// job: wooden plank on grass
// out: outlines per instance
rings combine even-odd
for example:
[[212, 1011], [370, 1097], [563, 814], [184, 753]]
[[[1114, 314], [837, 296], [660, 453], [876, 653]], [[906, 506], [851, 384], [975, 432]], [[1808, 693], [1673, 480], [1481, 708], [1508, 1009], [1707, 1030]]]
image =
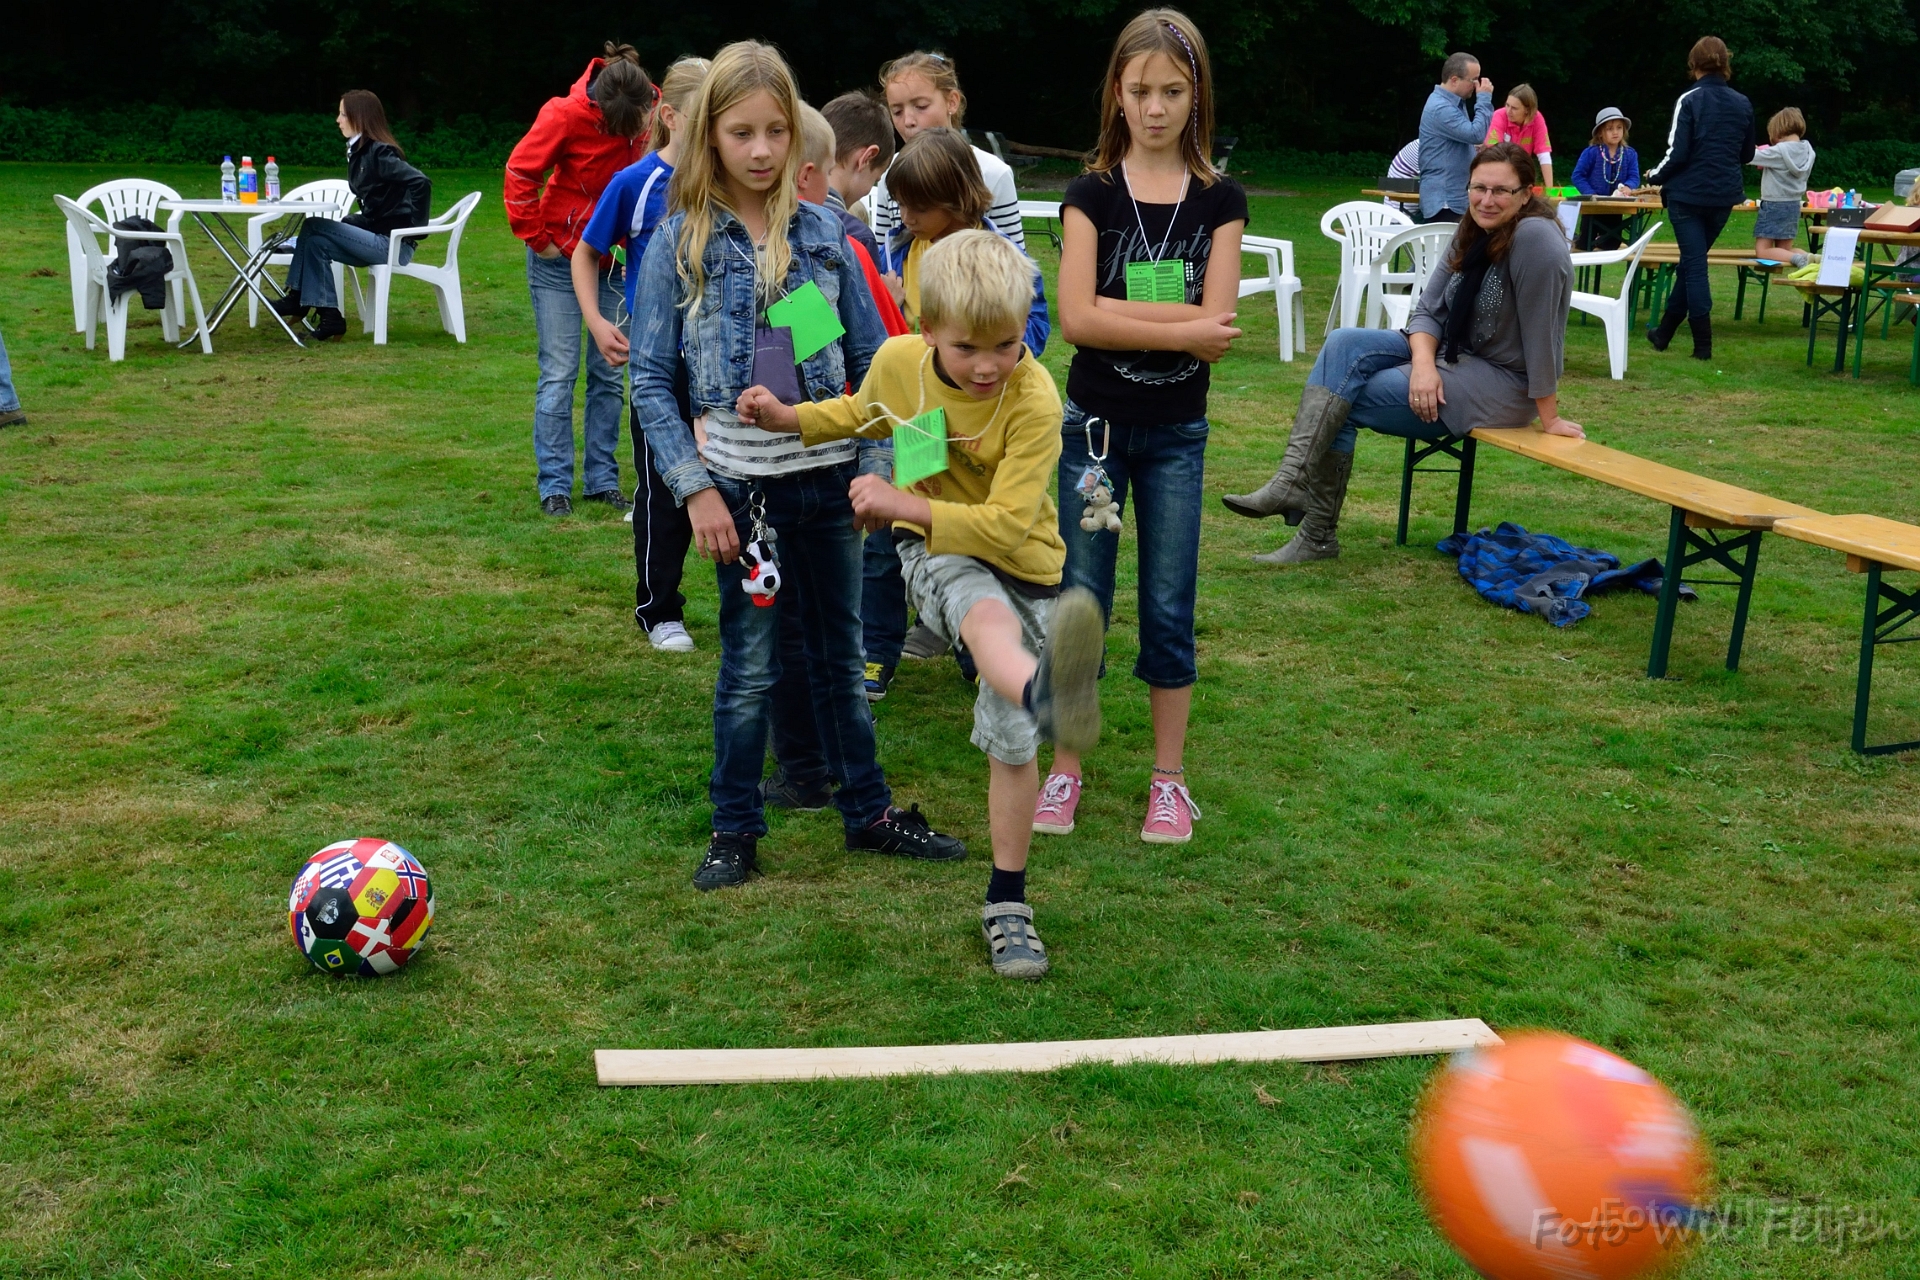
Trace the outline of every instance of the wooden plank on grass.
[[597, 1050], [594, 1057], [601, 1086], [656, 1086], [751, 1083], [954, 1073], [1050, 1071], [1075, 1064], [1153, 1062], [1190, 1066], [1231, 1061], [1336, 1061], [1449, 1053], [1503, 1043], [1479, 1018], [1360, 1026], [1097, 1040], [985, 1044], [770, 1049]]

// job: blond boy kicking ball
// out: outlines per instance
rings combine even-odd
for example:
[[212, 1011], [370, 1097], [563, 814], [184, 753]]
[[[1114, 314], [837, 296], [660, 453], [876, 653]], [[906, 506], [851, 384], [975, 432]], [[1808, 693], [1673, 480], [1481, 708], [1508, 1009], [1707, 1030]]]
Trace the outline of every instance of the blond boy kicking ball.
[[1084, 589], [1060, 590], [1065, 550], [1049, 488], [1060, 454], [1062, 405], [1053, 380], [1024, 347], [1023, 334], [1034, 289], [1034, 265], [1010, 241], [987, 230], [952, 234], [927, 250], [921, 274], [922, 334], [894, 337], [881, 346], [857, 395], [789, 407], [760, 385], [745, 390], [736, 406], [739, 420], [776, 432], [799, 432], [805, 445], [861, 435], [894, 435], [897, 452], [908, 432], [946, 433], [946, 468], [902, 490], [880, 475], [857, 476], [849, 492], [856, 519], [863, 528], [895, 530], [906, 588], [922, 616], [946, 641], [964, 643], [981, 673], [971, 741], [990, 757], [989, 811], [994, 863], [982, 917], [992, 967], [1001, 976], [1036, 980], [1050, 967], [1025, 896], [1025, 872], [1038, 789], [1037, 750], [1042, 737], [1077, 753], [1097, 741], [1100, 721], [1096, 684], [1102, 646], [1102, 619], [1096, 599]]

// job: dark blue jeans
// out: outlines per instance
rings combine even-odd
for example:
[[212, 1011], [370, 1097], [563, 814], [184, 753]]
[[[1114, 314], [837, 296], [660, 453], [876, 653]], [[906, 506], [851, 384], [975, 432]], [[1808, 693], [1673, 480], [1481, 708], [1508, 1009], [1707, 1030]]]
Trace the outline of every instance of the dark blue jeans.
[[1442, 422], [1426, 423], [1413, 413], [1408, 400], [1412, 354], [1409, 338], [1400, 331], [1342, 327], [1328, 337], [1309, 374], [1308, 385], [1325, 387], [1352, 404], [1347, 421], [1328, 448], [1331, 453], [1351, 453], [1355, 448], [1358, 427], [1363, 426], [1394, 437], [1434, 440], [1450, 434]]
[[[1131, 535], [1137, 547], [1139, 654], [1133, 674], [1149, 686], [1177, 690], [1197, 682], [1194, 630], [1197, 568], [1208, 422], [1203, 418], [1184, 423], [1149, 426], [1113, 423], [1104, 466], [1123, 512], [1132, 496]], [[1085, 504], [1076, 487], [1091, 460], [1085, 432], [1086, 412], [1070, 400], [1065, 405], [1058, 491], [1060, 531], [1067, 547], [1063, 585], [1085, 587], [1095, 594], [1109, 623], [1113, 604], [1119, 535], [1109, 531], [1088, 534], [1078, 525]], [[1093, 446], [1102, 445], [1102, 429], [1095, 424]]]
[[791, 610], [797, 619], [817, 731], [831, 777], [840, 785], [835, 800], [848, 831], [881, 817], [892, 799], [877, 759], [873, 727], [865, 698], [860, 619], [861, 553], [848, 494], [854, 468], [836, 465], [747, 483], [715, 475], [715, 486], [730, 508], [743, 546], [750, 535], [749, 496], [756, 489], [764, 495], [766, 522], [774, 529], [783, 582], [775, 606], [757, 607], [741, 586], [746, 572], [743, 560], [717, 567], [722, 652], [714, 702], [715, 761], [710, 783], [714, 830], [762, 835], [767, 831], [759, 787], [766, 755], [775, 688], [781, 678], [781, 615]]
[[868, 533], [863, 550], [863, 581], [862, 611], [866, 661], [894, 667], [899, 663], [907, 630], [908, 609], [904, 582], [891, 528]]
[[1665, 321], [1675, 328], [1682, 317], [1705, 319], [1711, 315], [1712, 305], [1708, 267], [1708, 252], [1729, 219], [1731, 211], [1728, 207], [1669, 203], [1666, 210], [1680, 255], [1677, 283], [1667, 301]]

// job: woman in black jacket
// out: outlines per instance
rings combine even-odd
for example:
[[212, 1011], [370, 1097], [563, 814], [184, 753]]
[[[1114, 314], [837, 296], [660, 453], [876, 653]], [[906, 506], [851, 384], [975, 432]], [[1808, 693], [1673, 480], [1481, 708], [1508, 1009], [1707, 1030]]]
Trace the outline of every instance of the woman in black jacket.
[[[389, 256], [390, 232], [398, 228], [423, 225], [429, 218], [431, 182], [407, 161], [392, 135], [380, 100], [369, 90], [348, 90], [340, 99], [336, 123], [348, 141], [348, 179], [361, 210], [339, 221], [310, 217], [305, 220], [293, 248], [286, 297], [273, 304], [273, 309], [288, 318], [303, 319], [309, 308], [317, 309], [314, 336], [321, 339], [343, 335], [347, 329], [335, 292], [332, 263], [356, 266], [385, 265]], [[404, 241], [398, 259], [403, 264], [411, 259], [415, 240]]]
[[1698, 39], [1687, 59], [1695, 83], [1675, 104], [1666, 157], [1643, 178], [1647, 186], [1659, 188], [1680, 254], [1678, 287], [1670, 294], [1663, 318], [1646, 333], [1656, 350], [1666, 350], [1684, 315], [1694, 338], [1694, 358], [1711, 359], [1711, 306], [1707, 254], [1730, 216], [1731, 209], [1746, 199], [1745, 168], [1755, 151], [1751, 102], [1728, 85], [1731, 71], [1729, 49], [1717, 36]]

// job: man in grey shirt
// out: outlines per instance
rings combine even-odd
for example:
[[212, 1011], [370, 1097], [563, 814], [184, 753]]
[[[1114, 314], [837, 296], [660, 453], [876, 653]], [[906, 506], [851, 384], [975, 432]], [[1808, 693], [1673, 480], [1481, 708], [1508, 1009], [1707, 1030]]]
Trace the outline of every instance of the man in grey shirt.
[[[1469, 165], [1490, 126], [1492, 82], [1480, 74], [1480, 62], [1470, 53], [1455, 52], [1442, 63], [1441, 83], [1434, 87], [1424, 107], [1419, 128], [1420, 186], [1420, 221], [1457, 221], [1468, 211], [1467, 190]], [[1467, 102], [1470, 98], [1476, 102], [1470, 115]]]

